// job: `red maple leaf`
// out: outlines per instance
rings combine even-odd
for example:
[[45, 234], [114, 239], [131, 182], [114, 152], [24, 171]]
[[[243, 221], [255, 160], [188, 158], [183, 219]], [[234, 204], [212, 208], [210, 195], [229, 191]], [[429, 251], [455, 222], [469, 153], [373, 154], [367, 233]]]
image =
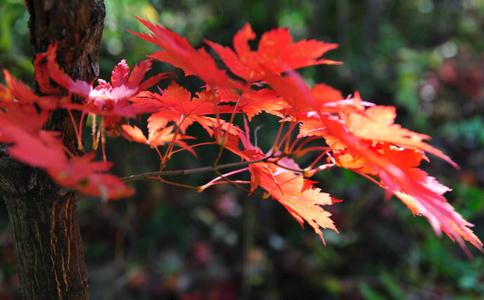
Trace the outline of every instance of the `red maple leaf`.
[[47, 168], [47, 172], [62, 186], [77, 190], [86, 195], [100, 197], [103, 199], [117, 199], [131, 196], [135, 192], [116, 176], [106, 173], [111, 168], [111, 163], [107, 162], [102, 162], [92, 161], [94, 157], [94, 153], [78, 157], [73, 157], [66, 161], [64, 165], [58, 168]]
[[[148, 119], [148, 128], [153, 131], [166, 127], [169, 122], [174, 122], [180, 129], [183, 134], [189, 126], [196, 122], [200, 123], [204, 128], [216, 126], [213, 120], [208, 115], [228, 114], [234, 112], [234, 108], [230, 106], [218, 106], [218, 100], [214, 101], [203, 94], [201, 98], [197, 97], [192, 97], [191, 93], [177, 84], [173, 83], [165, 89], [161, 91], [161, 94], [147, 92], [141, 96], [133, 99], [134, 106], [144, 110], [148, 110], [154, 112]], [[222, 126], [225, 122], [219, 118], [219, 124]]]
[[93, 154], [80, 157], [68, 157], [65, 152], [64, 146], [58, 137], [58, 133], [42, 129], [49, 115], [47, 111], [39, 111], [34, 105], [27, 105], [24, 101], [3, 103], [3, 100], [0, 104], [0, 142], [9, 144], [8, 153], [12, 157], [31, 166], [43, 169], [60, 185], [68, 188], [77, 190], [87, 195], [100, 196], [110, 200], [131, 195], [133, 191], [118, 178], [106, 173], [111, 164], [103, 162], [92, 162]]
[[248, 82], [263, 80], [267, 72], [277, 75], [287, 71], [318, 64], [333, 64], [337, 62], [325, 59], [320, 59], [320, 57], [330, 50], [337, 48], [337, 44], [327, 43], [315, 40], [302, 40], [295, 43], [287, 28], [280, 28], [269, 31], [263, 34], [259, 42], [257, 51], [252, 51], [249, 46], [249, 42], [257, 37], [248, 23], [234, 36], [233, 41], [235, 52], [231, 49], [210, 41], [206, 41], [220, 57], [232, 73], [244, 79]]
[[[322, 239], [322, 228], [336, 230], [329, 213], [321, 207], [338, 201], [314, 186], [314, 182], [306, 179], [316, 172], [336, 165], [359, 173], [401, 199], [413, 213], [426, 217], [437, 234], [443, 232], [464, 247], [466, 240], [482, 251], [483, 244], [471, 230], [472, 225], [456, 212], [443, 196], [449, 189], [418, 168], [422, 160], [427, 160], [426, 153], [433, 154], [455, 165], [444, 153], [428, 144], [429, 137], [404, 128], [394, 122], [396, 117], [395, 107], [379, 106], [362, 100], [358, 94], [344, 98], [341, 92], [324, 84], [317, 84], [311, 89], [294, 70], [312, 65], [337, 63], [320, 57], [337, 45], [313, 40], [293, 41], [288, 29], [275, 29], [263, 34], [255, 51], [248, 44], [257, 37], [248, 23], [235, 35], [232, 49], [207, 41], [231, 72], [246, 83], [231, 78], [203, 48], [194, 49], [186, 39], [161, 26], [139, 19], [152, 33], [134, 33], [139, 37], [160, 47], [160, 51], [150, 56], [184, 70], [185, 76], [196, 75], [206, 82], [206, 86], [194, 96], [176, 83], [157, 93], [145, 91], [167, 75], [162, 72], [144, 81], [145, 74], [151, 68], [151, 60], [144, 60], [131, 70], [124, 59], [113, 69], [110, 82], [99, 80], [97, 85], [80, 80], [74, 80], [62, 71], [55, 61], [55, 46], [49, 47], [48, 51], [37, 56], [34, 62], [36, 68], [35, 77], [44, 96], [38, 96], [24, 84], [5, 72], [7, 86], [0, 86], [0, 142], [9, 144], [8, 153], [13, 157], [34, 167], [42, 168], [60, 185], [83, 193], [112, 199], [130, 195], [133, 191], [118, 178], [107, 173], [111, 163], [93, 161], [95, 155], [74, 156], [67, 153], [56, 132], [42, 130], [51, 110], [58, 109], [74, 109], [105, 116], [105, 126], [122, 129], [123, 136], [129, 140], [147, 145], [159, 151], [157, 147], [169, 144], [165, 157], [169, 157], [174, 144], [195, 154], [185, 133], [190, 124], [198, 123], [223, 147], [247, 162], [246, 167], [224, 174], [229, 177], [248, 170], [251, 177], [250, 182], [234, 179], [234, 183], [250, 183], [252, 192], [259, 187], [283, 205], [298, 222], [309, 224]], [[241, 114], [250, 120], [262, 111], [280, 117], [281, 126], [272, 148], [267, 154], [250, 142], [248, 122], [243, 131], [233, 123], [237, 115]], [[127, 125], [119, 126], [123, 117], [132, 117], [144, 113], [152, 114], [148, 119], [148, 137], [139, 127]], [[288, 156], [295, 157], [314, 151], [320, 152], [317, 158], [304, 170]], [[202, 187], [204, 189], [228, 178], [220, 176]], [[81, 103], [71, 102], [71, 94], [83, 97]], [[81, 123], [75, 130], [82, 145]], [[315, 167], [325, 156], [328, 163]], [[316, 141], [326, 145], [314, 146]], [[299, 135], [294, 134], [299, 124]], [[196, 145], [214, 144], [210, 142]]]
[[193, 48], [187, 40], [176, 33], [158, 25], [153, 24], [145, 20], [138, 18], [141, 23], [151, 31], [151, 34], [132, 32], [137, 36], [160, 47], [161, 50], [149, 56], [151, 57], [170, 64], [183, 70], [186, 76], [195, 75], [199, 77], [209, 85], [241, 89], [243, 86], [229, 77], [226, 72], [218, 68], [214, 59], [202, 48], [197, 50]]
[[58, 105], [61, 100], [59, 96], [40, 96], [36, 94], [26, 85], [22, 82], [13, 77], [7, 70], [4, 70], [4, 76], [8, 87], [1, 87], [4, 91], [4, 95], [9, 95], [10, 99], [5, 98], [3, 102], [10, 102], [15, 101], [21, 105], [29, 105], [36, 104], [43, 109], [48, 110], [52, 110], [56, 109]]

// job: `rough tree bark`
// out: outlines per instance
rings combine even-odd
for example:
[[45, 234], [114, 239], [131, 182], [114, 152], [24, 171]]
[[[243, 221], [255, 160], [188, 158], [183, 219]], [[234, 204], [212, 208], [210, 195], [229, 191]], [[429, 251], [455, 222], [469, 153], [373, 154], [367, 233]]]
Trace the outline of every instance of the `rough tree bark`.
[[[0, 147], [0, 193], [4, 198], [9, 216], [11, 229], [16, 250], [21, 295], [25, 299], [88, 299], [88, 281], [84, 257], [84, 251], [76, 216], [76, 195], [70, 192], [65, 193], [42, 172], [11, 160], [5, 153], [5, 147]], [[89, 81], [98, 75], [98, 51], [103, 28], [105, 12], [103, 0], [25, 0], [30, 16], [31, 43], [35, 53], [44, 52], [50, 43], [56, 42], [58, 46], [58, 60], [63, 69], [74, 78]], [[67, 115], [55, 112], [48, 123], [48, 129], [60, 131], [64, 142], [75, 153], [75, 136]]]

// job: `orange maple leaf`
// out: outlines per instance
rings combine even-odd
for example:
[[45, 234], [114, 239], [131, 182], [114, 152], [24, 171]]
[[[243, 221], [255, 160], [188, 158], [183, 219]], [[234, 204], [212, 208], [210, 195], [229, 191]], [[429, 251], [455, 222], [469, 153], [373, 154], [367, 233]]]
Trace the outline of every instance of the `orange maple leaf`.
[[267, 173], [261, 173], [259, 180], [260, 187], [269, 193], [275, 199], [282, 204], [297, 221], [302, 225], [306, 222], [311, 226], [324, 242], [323, 234], [321, 228], [334, 230], [338, 232], [333, 222], [330, 218], [331, 214], [320, 206], [333, 204], [333, 199], [329, 194], [321, 192], [320, 188], [308, 187], [307, 181], [305, 184], [303, 176], [281, 168], [277, 168], [269, 177]]
[[[365, 109], [360, 107], [359, 111], [349, 110], [339, 114], [329, 113], [322, 108], [321, 100], [315, 99], [310, 90], [301, 78], [296, 73], [289, 73], [286, 77], [266, 76], [266, 80], [277, 93], [285, 98], [294, 109], [294, 116], [304, 123], [308, 118], [313, 119], [313, 129], [308, 129], [307, 123], [305, 128], [307, 132], [319, 135], [330, 141], [330, 146], [335, 148], [336, 155], [343, 154], [339, 158], [339, 163], [343, 162], [343, 166], [364, 173], [376, 174], [381, 180], [381, 186], [389, 192], [399, 195], [406, 194], [405, 199], [413, 199], [413, 203], [419, 203], [420, 207], [426, 207], [420, 213], [428, 219], [437, 234], [443, 231], [452, 239], [458, 242], [461, 247], [465, 247], [463, 240], [467, 240], [473, 245], [482, 250], [482, 244], [469, 228], [471, 224], [466, 221], [446, 202], [445, 198], [428, 183], [427, 176], [415, 176], [416, 172], [425, 172], [408, 166], [399, 159], [399, 152], [401, 148], [413, 150], [404, 154], [412, 156], [411, 164], [418, 162], [424, 158], [422, 151], [429, 152], [454, 164], [447, 156], [440, 151], [423, 142], [426, 136], [402, 128], [398, 125], [393, 124], [394, 118], [394, 110], [378, 107]], [[382, 120], [375, 119], [375, 115], [381, 115]], [[379, 127], [383, 127], [379, 132]]]
[[[315, 188], [311, 182], [304, 179], [302, 173], [296, 173], [286, 169], [282, 166], [288, 165], [295, 169], [299, 169], [296, 163], [289, 159], [287, 159], [277, 166], [271, 163], [262, 162], [251, 164], [248, 168], [251, 175], [251, 191], [254, 191], [258, 186], [264, 190], [272, 197], [284, 206], [295, 219], [302, 225], [307, 222], [320, 237], [324, 243], [323, 233], [320, 228], [337, 230], [333, 222], [330, 218], [331, 214], [323, 209], [321, 205], [332, 205], [335, 201], [329, 194], [321, 192], [320, 188]], [[226, 148], [246, 161], [258, 161], [266, 156], [261, 149], [251, 144], [247, 131], [239, 133], [238, 137], [232, 136], [232, 140], [225, 145]], [[239, 141], [243, 145], [243, 150], [238, 147]]]
[[195, 155], [194, 151], [184, 140], [194, 139], [193, 137], [181, 134], [177, 134], [175, 138], [174, 126], [168, 126], [164, 128], [155, 130], [149, 129], [148, 139], [139, 127], [135, 126], [126, 125], [122, 125], [123, 135], [126, 138], [131, 141], [143, 144], [146, 144], [154, 148], [160, 146], [167, 144], [173, 141], [173, 138], [175, 144]]

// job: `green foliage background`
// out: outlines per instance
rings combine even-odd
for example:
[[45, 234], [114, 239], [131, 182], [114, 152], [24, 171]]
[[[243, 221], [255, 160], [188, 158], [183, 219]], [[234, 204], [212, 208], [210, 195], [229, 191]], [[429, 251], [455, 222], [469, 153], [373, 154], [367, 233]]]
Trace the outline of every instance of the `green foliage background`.
[[[327, 233], [325, 248], [310, 229], [303, 230], [275, 201], [261, 199], [261, 194], [247, 195], [232, 188], [215, 189], [199, 194], [146, 181], [137, 185], [138, 197], [113, 203], [103, 203], [95, 199], [84, 199], [79, 203], [81, 226], [86, 247], [93, 299], [152, 299], [169, 298], [192, 299], [361, 299], [484, 299], [484, 257], [479, 253], [469, 260], [458, 247], [446, 238], [437, 238], [425, 220], [412, 216], [396, 198], [385, 202], [383, 192], [368, 182], [347, 171], [332, 170], [317, 176], [322, 189], [345, 201], [330, 208], [341, 234]], [[232, 35], [248, 21], [258, 33], [279, 26], [289, 27], [296, 38], [316, 38], [340, 44], [340, 48], [330, 53], [329, 58], [345, 61], [343, 66], [312, 67], [302, 72], [308, 82], [326, 82], [348, 93], [358, 89], [364, 98], [380, 104], [397, 105], [399, 113], [399, 122], [408, 128], [433, 136], [432, 144], [445, 151], [459, 163], [462, 169], [458, 171], [435, 159], [424, 168], [455, 190], [447, 196], [460, 213], [476, 225], [476, 234], [484, 240], [484, 33], [484, 2], [480, 0], [422, 0], [256, 1], [186, 0], [180, 1], [106, 0], [107, 14], [100, 61], [102, 77], [106, 78], [115, 63], [124, 57], [132, 65], [157, 49], [126, 32], [143, 30], [132, 16], [138, 16], [157, 22], [185, 36], [199, 46], [205, 37], [229, 46]], [[5, 0], [0, 3], [0, 66], [9, 70], [27, 82], [33, 82], [26, 10], [21, 0]], [[156, 169], [156, 157], [138, 146], [114, 140], [109, 142], [109, 157], [116, 162], [117, 175]], [[15, 298], [18, 281], [15, 271], [15, 261], [4, 207], [0, 205], [0, 299]], [[256, 120], [265, 125], [259, 138], [260, 145], [271, 144], [262, 138], [274, 130], [263, 116]], [[193, 158], [180, 158], [173, 162], [172, 167], [188, 167], [198, 164]], [[209, 179], [201, 176], [181, 179], [200, 183]], [[157, 63], [154, 68], [166, 70], [170, 68]]]

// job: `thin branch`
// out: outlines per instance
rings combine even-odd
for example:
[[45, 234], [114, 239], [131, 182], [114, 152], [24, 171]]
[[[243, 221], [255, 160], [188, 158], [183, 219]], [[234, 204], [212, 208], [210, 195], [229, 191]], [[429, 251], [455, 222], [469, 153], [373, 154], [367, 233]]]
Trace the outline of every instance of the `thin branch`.
[[156, 178], [152, 178], [152, 179], [161, 181], [162, 182], [171, 185], [183, 188], [190, 189], [197, 191], [199, 190], [199, 186], [192, 185], [181, 183], [176, 182], [167, 180], [162, 178], [160, 176]]
[[130, 182], [142, 180], [152, 179], [155, 177], [164, 176], [168, 176], [187, 175], [219, 171], [220, 170], [232, 168], [243, 167], [256, 163], [265, 162], [272, 157], [268, 156], [258, 160], [230, 163], [214, 166], [209, 166], [197, 168], [175, 170], [155, 171], [136, 174], [130, 175], [120, 179], [125, 182]]

